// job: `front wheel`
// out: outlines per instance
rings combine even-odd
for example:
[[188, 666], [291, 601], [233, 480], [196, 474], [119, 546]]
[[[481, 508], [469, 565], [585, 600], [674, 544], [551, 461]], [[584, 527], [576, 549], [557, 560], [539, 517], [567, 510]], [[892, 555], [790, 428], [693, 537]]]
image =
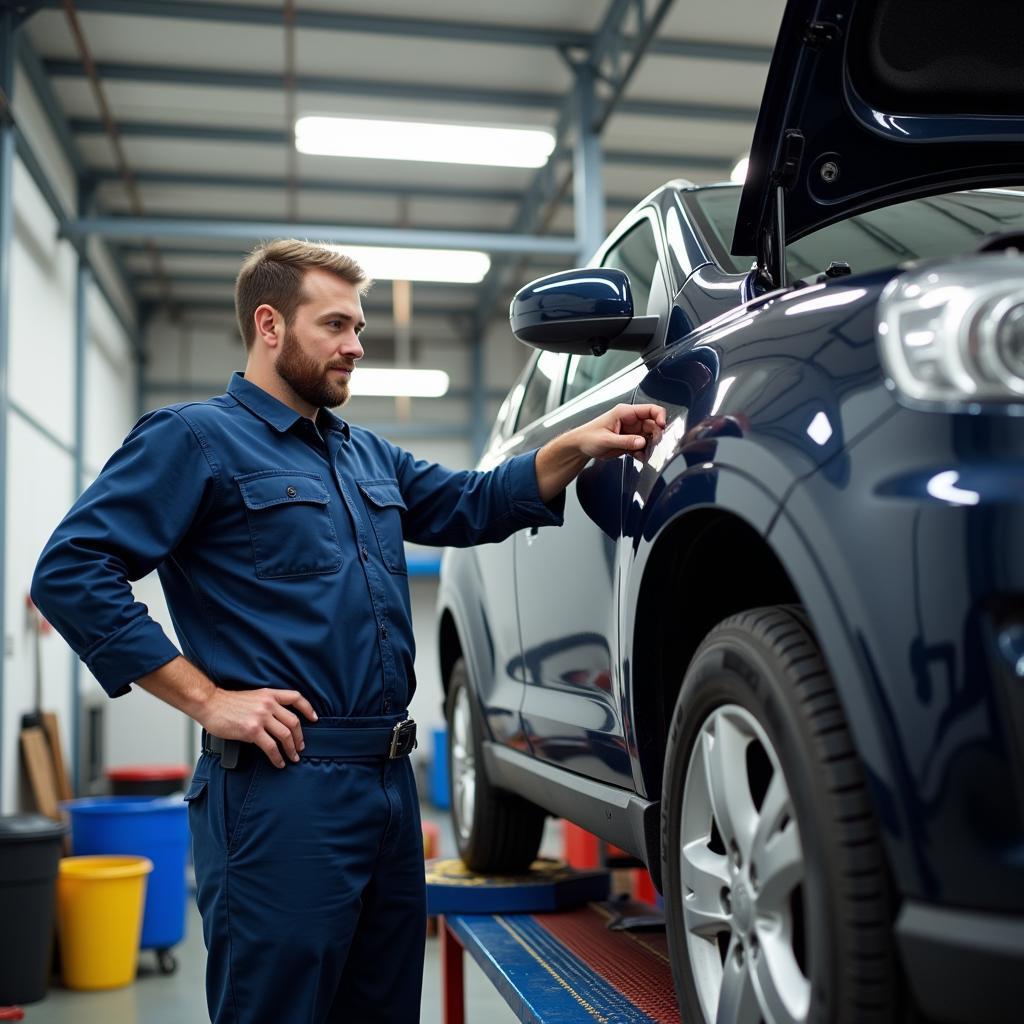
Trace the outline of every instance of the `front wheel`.
[[486, 776], [482, 760], [483, 728], [464, 660], [459, 658], [450, 672], [447, 703], [448, 751], [450, 802], [457, 848], [462, 859], [471, 870], [483, 873], [515, 873], [525, 871], [537, 856], [547, 813], [523, 798], [491, 785]]
[[669, 943], [681, 1017], [692, 1024], [890, 1024], [897, 1019], [893, 909], [884, 858], [863, 775], [835, 689], [801, 609], [774, 606], [741, 613], [716, 626], [695, 654], [680, 691], [670, 729], [663, 785], [662, 861]]

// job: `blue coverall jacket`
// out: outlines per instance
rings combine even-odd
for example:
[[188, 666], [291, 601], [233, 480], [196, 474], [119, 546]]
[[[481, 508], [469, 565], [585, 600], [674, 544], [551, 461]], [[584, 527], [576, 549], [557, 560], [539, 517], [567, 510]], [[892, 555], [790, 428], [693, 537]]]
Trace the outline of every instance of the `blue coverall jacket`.
[[[417, 459], [374, 434], [321, 409], [315, 424], [236, 372], [222, 396], [155, 410], [142, 418], [58, 527], [40, 557], [31, 588], [33, 599], [112, 697], [127, 693], [132, 682], [179, 655], [176, 647], [131, 591], [130, 583], [157, 569], [183, 654], [222, 688], [294, 688], [307, 697], [323, 721], [403, 715], [415, 687], [414, 646], [403, 539], [430, 545], [467, 545], [503, 539], [522, 527], [561, 523], [561, 497], [547, 506], [538, 493], [533, 452], [511, 459], [491, 472], [453, 471]], [[289, 765], [278, 773], [261, 754], [242, 771], [226, 772], [211, 754], [202, 755], [189, 794], [199, 898], [209, 955], [206, 986], [214, 1021], [320, 1021], [365, 1019], [403, 1021], [415, 1019], [422, 966], [422, 853], [415, 792], [408, 763]]]

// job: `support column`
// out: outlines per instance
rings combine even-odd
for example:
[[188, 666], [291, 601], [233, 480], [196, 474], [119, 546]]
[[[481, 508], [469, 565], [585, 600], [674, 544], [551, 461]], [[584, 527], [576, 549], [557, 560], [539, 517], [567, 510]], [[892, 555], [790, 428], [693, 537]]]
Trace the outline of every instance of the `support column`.
[[[0, 7], [0, 120], [0, 581], [7, 578], [7, 524], [6, 520], [8, 405], [8, 368], [11, 290], [10, 286], [14, 215], [12, 186], [15, 134], [9, 108], [13, 94], [17, 31], [15, 12], [6, 4]], [[0, 794], [2, 790], [4, 756], [3, 743], [4, 682], [7, 652], [6, 611], [4, 595], [0, 594]]]
[[576, 65], [575, 100], [576, 136], [573, 157], [573, 172], [575, 232], [578, 249], [578, 260], [581, 265], [589, 261], [605, 236], [604, 215], [603, 163], [600, 138], [597, 132], [598, 105], [595, 91], [596, 69], [589, 62]]
[[471, 364], [470, 394], [471, 400], [471, 439], [473, 463], [477, 461], [483, 453], [488, 431], [486, 420], [485, 359], [485, 325], [481, 322], [475, 320], [470, 344]]
[[[76, 263], [74, 330], [74, 459], [72, 485], [73, 501], [84, 491], [85, 472], [86, 412], [86, 374], [88, 339], [88, 292], [92, 277], [86, 253], [86, 242], [78, 251]], [[76, 796], [80, 795], [81, 779], [81, 724], [82, 668], [80, 659], [72, 652], [72, 663], [70, 705], [70, 752], [72, 789]], [[93, 191], [79, 183], [78, 190], [78, 216], [88, 215], [91, 211]]]

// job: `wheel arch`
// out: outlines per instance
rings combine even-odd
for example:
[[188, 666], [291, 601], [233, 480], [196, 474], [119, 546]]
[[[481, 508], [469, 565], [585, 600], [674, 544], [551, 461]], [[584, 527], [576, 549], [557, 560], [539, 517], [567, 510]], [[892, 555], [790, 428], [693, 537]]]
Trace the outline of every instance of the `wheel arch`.
[[438, 627], [438, 654], [444, 698], [447, 701], [451, 671], [458, 659], [464, 656], [464, 652], [455, 618], [454, 612], [450, 606], [444, 606], [441, 612]]
[[[638, 787], [651, 800], [660, 800], [669, 721], [684, 675], [701, 640], [716, 623], [732, 614], [759, 606], [795, 602], [803, 606], [832, 677], [847, 724], [869, 779], [869, 792], [898, 888], [909, 893], [921, 888], [920, 868], [907, 841], [910, 819], [892, 770], [899, 757], [885, 715], [878, 672], [866, 637], [852, 635], [825, 565], [796, 523], [781, 509], [759, 528], [733, 509], [715, 506], [688, 510], [664, 526], [645, 559], [642, 575], [630, 605], [633, 617], [625, 632], [631, 646], [624, 654], [631, 667], [627, 693], [639, 768]], [[690, 587], [697, 598], [680, 613], [679, 587]], [[729, 584], [706, 586], [716, 573]], [[746, 570], [739, 585], [735, 569], [741, 565]], [[726, 558], [733, 571], [722, 574]]]
[[[663, 767], [670, 719], [685, 672], [704, 637], [719, 622], [737, 612], [764, 605], [791, 603], [799, 600], [794, 584], [762, 533], [740, 515], [718, 508], [704, 507], [682, 514], [663, 530], [650, 550], [636, 598], [631, 646], [632, 718], [645, 795], [652, 799], [660, 799]], [[745, 580], [741, 587], [721, 572], [724, 551], [730, 564], [745, 567]], [[681, 586], [695, 596], [683, 615], [679, 615], [679, 602], [672, 599]]]

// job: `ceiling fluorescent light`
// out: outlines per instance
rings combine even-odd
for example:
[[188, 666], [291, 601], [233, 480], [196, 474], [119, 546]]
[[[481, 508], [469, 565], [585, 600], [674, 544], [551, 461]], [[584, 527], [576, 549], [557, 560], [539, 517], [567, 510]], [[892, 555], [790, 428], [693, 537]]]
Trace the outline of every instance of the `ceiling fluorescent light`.
[[357, 366], [351, 376], [349, 384], [350, 394], [354, 397], [367, 396], [380, 397], [403, 396], [421, 398], [435, 398], [443, 396], [449, 388], [449, 377], [446, 372], [437, 370], [366, 368]]
[[490, 258], [483, 252], [468, 250], [447, 250], [330, 245], [325, 247], [354, 258], [372, 280], [399, 280], [456, 283], [480, 283], [490, 268]]
[[737, 162], [732, 171], [730, 177], [730, 181], [734, 183], [741, 184], [745, 182], [747, 176], [749, 163], [749, 157], [743, 157]]
[[555, 139], [551, 131], [536, 129], [519, 129], [437, 123], [410, 122], [317, 116], [305, 116], [297, 120], [295, 126], [295, 146], [301, 153], [316, 155], [521, 167], [540, 167], [545, 165], [555, 146]]

